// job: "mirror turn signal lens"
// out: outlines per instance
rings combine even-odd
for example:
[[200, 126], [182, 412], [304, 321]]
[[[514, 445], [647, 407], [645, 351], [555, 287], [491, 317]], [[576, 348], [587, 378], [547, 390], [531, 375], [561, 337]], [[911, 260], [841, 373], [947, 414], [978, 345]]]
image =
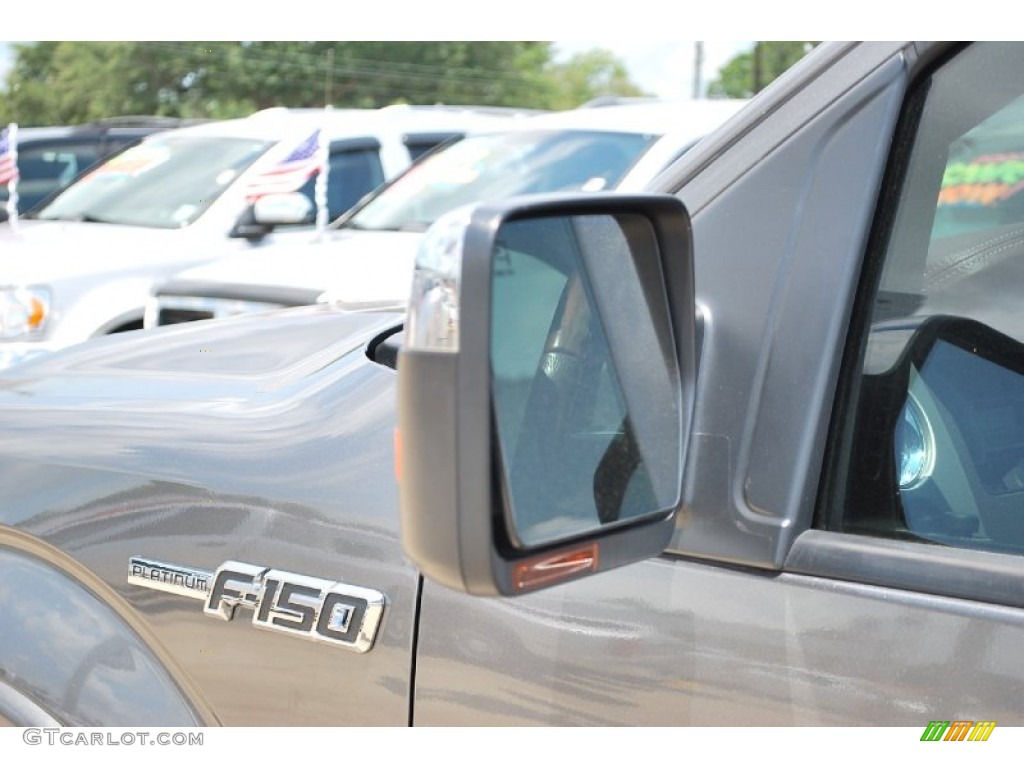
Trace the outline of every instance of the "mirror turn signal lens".
[[573, 578], [588, 572], [598, 572], [598, 544], [594, 542], [578, 549], [546, 555], [517, 564], [513, 570], [513, 587], [516, 591], [524, 592]]

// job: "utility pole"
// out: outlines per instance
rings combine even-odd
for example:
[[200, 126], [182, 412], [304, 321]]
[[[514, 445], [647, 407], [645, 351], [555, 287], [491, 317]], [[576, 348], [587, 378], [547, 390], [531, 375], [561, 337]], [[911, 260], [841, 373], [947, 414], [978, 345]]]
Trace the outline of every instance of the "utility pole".
[[331, 84], [333, 71], [334, 53], [333, 48], [327, 50], [326, 57], [327, 60], [326, 65], [325, 83], [324, 98], [324, 106], [326, 107], [331, 105]]
[[763, 89], [763, 51], [761, 41], [755, 41], [752, 57], [753, 93], [757, 94]]
[[702, 98], [702, 71], [704, 55], [703, 45], [703, 41], [696, 41], [695, 46], [694, 81], [693, 84], [693, 99], [696, 100]]

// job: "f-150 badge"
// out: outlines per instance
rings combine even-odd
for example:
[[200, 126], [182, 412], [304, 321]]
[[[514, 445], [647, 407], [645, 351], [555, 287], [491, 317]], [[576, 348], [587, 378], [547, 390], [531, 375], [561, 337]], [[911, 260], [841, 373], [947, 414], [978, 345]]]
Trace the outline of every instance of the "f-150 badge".
[[224, 562], [214, 573], [132, 556], [129, 561], [128, 583], [205, 601], [203, 613], [229, 622], [239, 606], [253, 610], [252, 624], [257, 627], [343, 647], [362, 653], [371, 650], [384, 609], [385, 595], [375, 590], [235, 561]]

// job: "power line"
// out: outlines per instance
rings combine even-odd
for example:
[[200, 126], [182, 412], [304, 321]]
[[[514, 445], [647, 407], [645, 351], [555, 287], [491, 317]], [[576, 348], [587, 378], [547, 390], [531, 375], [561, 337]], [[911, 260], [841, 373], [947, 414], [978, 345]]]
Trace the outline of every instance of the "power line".
[[[323, 53], [285, 52], [261, 52], [240, 46], [232, 49], [209, 49], [212, 58], [224, 59], [233, 53], [241, 55], [241, 65], [251, 73], [267, 75], [280, 72], [293, 85], [320, 89], [328, 77], [332, 80], [359, 79], [357, 94], [368, 97], [394, 98], [396, 89], [396, 81], [400, 82], [403, 97], [414, 101], [435, 100], [439, 91], [462, 92], [468, 102], [487, 101], [496, 98], [506, 101], [517, 98], [530, 102], [530, 87], [536, 82], [531, 76], [513, 72], [503, 72], [500, 77], [486, 77], [466, 68], [457, 67], [448, 69], [400, 62], [382, 62], [378, 60], [350, 59], [332, 65], [324, 62]], [[202, 49], [203, 43], [187, 44], [168, 42], [155, 42], [142, 45], [171, 52], [192, 53]], [[212, 74], [212, 68], [198, 67], [206, 75]]]
[[[333, 73], [348, 73], [353, 75], [413, 78], [430, 81], [447, 81], [454, 80], [467, 83], [475, 80], [485, 84], [491, 83], [495, 78], [505, 81], [519, 80], [524, 86], [532, 83], [531, 75], [507, 69], [498, 70], [481, 67], [454, 67], [388, 60], [346, 58], [336, 61], [332, 68]], [[240, 44], [231, 50], [240, 52], [244, 63], [298, 72], [324, 72], [325, 67], [320, 53], [295, 51], [262, 52]], [[181, 52], [194, 52], [199, 43], [192, 45], [173, 42], [156, 41], [139, 44]]]

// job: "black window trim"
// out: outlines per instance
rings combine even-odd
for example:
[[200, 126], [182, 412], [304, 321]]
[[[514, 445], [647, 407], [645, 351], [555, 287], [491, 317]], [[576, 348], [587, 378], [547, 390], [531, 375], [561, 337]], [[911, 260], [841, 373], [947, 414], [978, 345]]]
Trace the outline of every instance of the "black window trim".
[[367, 136], [368, 137], [360, 137], [329, 141], [329, 155], [338, 154], [346, 152], [359, 151], [379, 151], [381, 148], [381, 142], [375, 138]]
[[411, 132], [403, 134], [402, 141], [407, 148], [410, 144], [432, 144], [437, 145], [450, 143], [454, 140], [465, 138], [466, 132], [457, 130], [446, 130], [444, 131], [433, 131]]

